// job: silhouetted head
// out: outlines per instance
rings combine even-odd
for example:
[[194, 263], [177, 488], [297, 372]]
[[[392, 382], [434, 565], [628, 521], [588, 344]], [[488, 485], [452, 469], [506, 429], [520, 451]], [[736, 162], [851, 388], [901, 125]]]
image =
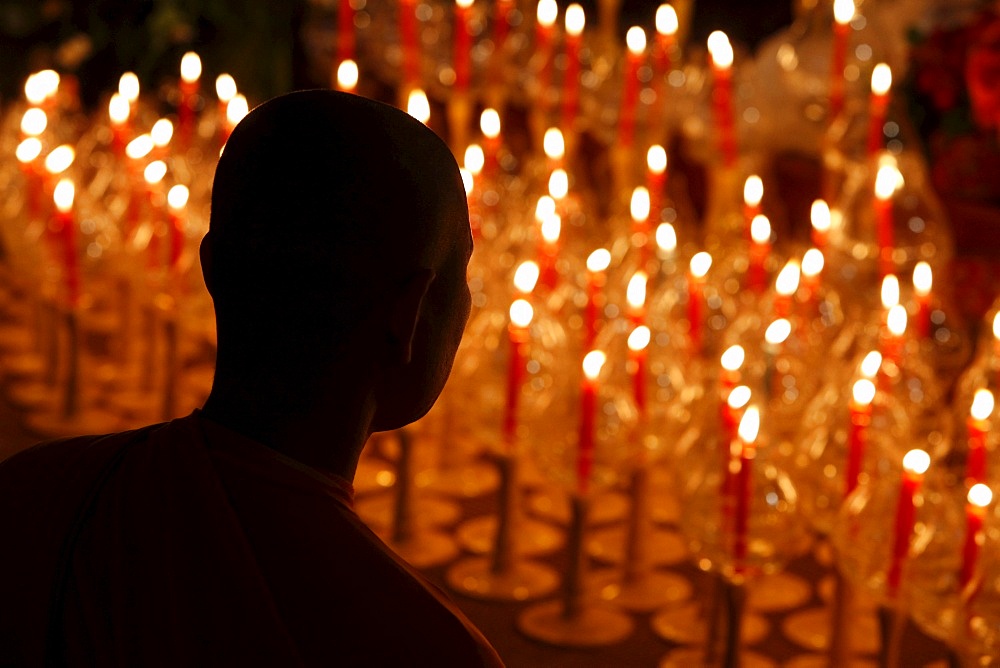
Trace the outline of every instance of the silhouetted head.
[[[465, 273], [471, 246], [467, 205], [458, 166], [444, 142], [422, 124], [398, 109], [362, 97], [325, 90], [295, 92], [271, 100], [252, 110], [234, 130], [219, 161], [214, 181], [210, 229], [202, 244], [202, 261], [206, 282], [215, 304], [218, 328], [217, 379], [272, 386], [284, 412], [310, 411], [319, 387], [329, 383], [331, 370], [349, 365], [359, 373], [372, 374], [379, 390], [375, 429], [395, 428], [420, 416], [431, 406], [447, 376], [470, 309]], [[342, 378], [345, 393], [360, 379]]]

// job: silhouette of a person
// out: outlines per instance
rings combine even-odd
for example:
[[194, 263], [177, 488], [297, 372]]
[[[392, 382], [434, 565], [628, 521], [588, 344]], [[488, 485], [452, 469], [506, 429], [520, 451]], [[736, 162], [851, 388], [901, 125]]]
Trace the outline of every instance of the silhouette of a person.
[[351, 484], [360, 452], [372, 432], [400, 428], [425, 414], [444, 386], [468, 315], [471, 301], [464, 276], [472, 247], [466, 202], [458, 167], [445, 144], [423, 125], [397, 109], [363, 98], [330, 91], [305, 91], [278, 97], [256, 108], [235, 129], [220, 159], [213, 186], [210, 230], [201, 244], [202, 267], [217, 315], [218, 359], [212, 392], [203, 409], [183, 418], [125, 433], [73, 438], [35, 446], [0, 465], [0, 665], [501, 665], [493, 648], [445, 596], [389, 551], [353, 514]]

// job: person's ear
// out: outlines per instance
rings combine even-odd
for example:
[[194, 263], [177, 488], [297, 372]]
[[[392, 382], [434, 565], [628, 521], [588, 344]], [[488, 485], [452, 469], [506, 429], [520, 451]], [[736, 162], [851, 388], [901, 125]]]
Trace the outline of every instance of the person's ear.
[[392, 308], [389, 321], [389, 343], [392, 362], [402, 365], [408, 364], [412, 358], [412, 348], [418, 322], [421, 314], [423, 301], [436, 275], [431, 269], [418, 269], [408, 277]]

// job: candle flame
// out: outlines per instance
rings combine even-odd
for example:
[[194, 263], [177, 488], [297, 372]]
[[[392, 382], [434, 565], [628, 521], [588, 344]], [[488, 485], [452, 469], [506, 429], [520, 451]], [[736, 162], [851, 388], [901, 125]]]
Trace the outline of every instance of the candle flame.
[[27, 136], [40, 136], [47, 126], [47, 116], [44, 110], [36, 107], [32, 107], [25, 111], [21, 119], [20, 128], [22, 133]]
[[543, 222], [549, 217], [556, 214], [556, 204], [554, 199], [551, 196], [546, 195], [539, 197], [535, 211], [535, 217], [538, 222]]
[[456, 4], [459, 8], [466, 9], [470, 8], [473, 4], [473, 0], [455, 0]]
[[811, 223], [813, 228], [820, 232], [826, 232], [830, 230], [831, 226], [831, 212], [827, 203], [821, 199], [817, 199], [812, 204], [810, 214]]
[[646, 298], [648, 277], [644, 271], [637, 271], [631, 278], [628, 283], [626, 293], [626, 299], [629, 305], [634, 308], [638, 308], [644, 305]]
[[44, 165], [47, 171], [51, 174], [55, 175], [63, 172], [70, 167], [75, 159], [75, 151], [68, 143], [55, 148], [46, 156]]
[[238, 92], [237, 85], [234, 78], [226, 72], [216, 77], [215, 88], [218, 100], [224, 103], [228, 103]]
[[464, 190], [467, 197], [472, 193], [474, 186], [474, 178], [471, 172], [463, 167], [460, 169], [460, 173], [463, 183]]
[[[60, 76], [55, 70], [49, 69], [38, 71], [35, 75], [35, 80], [38, 87], [37, 91], [41, 96], [40, 102], [56, 94], [60, 83]], [[29, 97], [29, 101], [36, 104], [33, 100]]]
[[56, 207], [61, 213], [66, 213], [70, 212], [73, 206], [75, 195], [75, 186], [73, 181], [68, 178], [62, 178], [57, 184], [53, 193], [53, 200]]
[[200, 78], [202, 71], [202, 63], [199, 55], [194, 52], [186, 52], [182, 57], [180, 65], [180, 75], [182, 80], [187, 83], [194, 83]]
[[523, 299], [517, 299], [511, 305], [509, 312], [511, 323], [517, 327], [524, 328], [529, 326], [533, 318], [534, 312], [530, 303]]
[[167, 202], [169, 207], [176, 211], [185, 207], [189, 199], [189, 189], [185, 186], [181, 184], [177, 184], [170, 188], [167, 195]]
[[870, 351], [863, 359], [860, 365], [860, 373], [865, 377], [870, 379], [875, 378], [882, 364], [883, 359], [881, 353], [878, 351]]
[[970, 488], [967, 497], [968, 503], [979, 508], [985, 508], [992, 502], [993, 496], [992, 490], [985, 483], [977, 483]]
[[691, 257], [690, 264], [690, 272], [693, 277], [700, 279], [706, 276], [712, 264], [712, 257], [708, 252], [702, 251]]
[[36, 137], [28, 137], [18, 144], [15, 153], [16, 158], [22, 163], [29, 163], [34, 161], [41, 153], [42, 147], [41, 141]]
[[797, 291], [800, 281], [801, 272], [799, 262], [795, 260], [789, 260], [779, 273], [776, 279], [775, 291], [780, 295], [787, 296], [791, 296]]
[[147, 133], [138, 136], [128, 143], [125, 150], [128, 157], [137, 160], [146, 156], [152, 151], [154, 144], [151, 135]]
[[561, 217], [557, 214], [553, 212], [545, 217], [541, 222], [540, 231], [543, 239], [549, 244], [553, 244], [557, 242], [561, 233]]
[[229, 124], [234, 128], [249, 112], [249, 107], [248, 102], [245, 96], [241, 94], [237, 94], [227, 103], [226, 110], [226, 116]]
[[566, 171], [562, 169], [555, 169], [551, 174], [548, 183], [548, 190], [551, 197], [556, 200], [564, 199], [568, 194], [569, 183], [568, 182], [568, 175]]
[[109, 100], [108, 112], [111, 123], [115, 125], [120, 125], [128, 120], [131, 112], [131, 107], [128, 99], [119, 93], [114, 93]]
[[854, 17], [856, 9], [853, 0], [834, 0], [833, 7], [834, 17], [836, 22], [841, 25], [848, 25]]
[[655, 22], [656, 30], [659, 34], [672, 36], [676, 33], [679, 27], [679, 21], [675, 9], [669, 4], [662, 4], [657, 8], [655, 16]]
[[150, 136], [155, 147], [162, 148], [168, 145], [172, 138], [174, 129], [173, 124], [168, 118], [160, 118], [155, 122], [150, 131]]
[[740, 385], [732, 389], [727, 399], [727, 405], [734, 411], [742, 408], [748, 404], [752, 397], [752, 392], [748, 386], [744, 385]]
[[752, 219], [750, 232], [752, 241], [757, 244], [764, 244], [769, 242], [771, 237], [771, 225], [769, 220], [766, 216], [759, 214]]
[[584, 374], [588, 380], [596, 380], [600, 372], [606, 361], [606, 355], [603, 351], [597, 350], [592, 350], [585, 355], [582, 364]]
[[351, 59], [344, 59], [338, 66], [336, 77], [338, 88], [342, 91], [352, 92], [356, 87], [359, 80], [359, 69], [357, 63]]
[[38, 105], [45, 101], [48, 94], [44, 80], [40, 80], [37, 73], [30, 74], [25, 82], [24, 89], [25, 96], [29, 103], [33, 105]]
[[606, 249], [602, 248], [598, 248], [589, 255], [587, 259], [586, 264], [588, 271], [592, 273], [604, 272], [609, 267], [611, 260], [611, 253]]
[[713, 62], [716, 66], [722, 69], [727, 69], [731, 67], [733, 63], [734, 57], [733, 49], [727, 35], [721, 31], [713, 31], [709, 36], [707, 42], [708, 49]]
[[545, 132], [543, 139], [543, 150], [546, 156], [552, 160], [561, 160], [565, 154], [565, 142], [563, 134], [558, 128], [548, 128]]
[[892, 83], [892, 73], [890, 67], [885, 63], [878, 63], [873, 70], [871, 78], [871, 90], [874, 95], [884, 95], [888, 93]]
[[931, 267], [927, 262], [921, 261], [916, 264], [914, 268], [912, 280], [915, 292], [918, 296], [925, 297], [930, 293], [933, 283], [933, 276]]
[[464, 156], [464, 164], [466, 169], [475, 176], [481, 172], [485, 164], [485, 156], [482, 147], [477, 144], [470, 144], [466, 149]]
[[668, 223], [662, 223], [656, 228], [655, 236], [657, 245], [662, 251], [669, 252], [675, 251], [677, 246], [677, 239], [676, 232], [672, 224]]
[[156, 160], [149, 163], [145, 168], [143, 173], [145, 181], [150, 185], [158, 184], [163, 179], [167, 171], [166, 163], [161, 160]]
[[119, 80], [118, 93], [130, 103], [134, 103], [139, 98], [140, 90], [140, 83], [136, 74], [132, 72], [127, 72], [122, 74]]
[[640, 186], [634, 189], [631, 199], [630, 206], [630, 211], [633, 222], [643, 222], [647, 220], [650, 214], [650, 194], [648, 189]]
[[993, 413], [995, 406], [995, 401], [993, 393], [989, 389], [981, 388], [975, 392], [973, 401], [970, 410], [970, 415], [975, 419], [981, 421], [987, 420]]
[[732, 345], [724, 351], [720, 359], [720, 363], [723, 369], [732, 372], [736, 371], [741, 368], [745, 360], [745, 351], [743, 347], [739, 345]]
[[900, 304], [890, 307], [887, 317], [887, 327], [890, 333], [897, 337], [901, 337], [905, 332], [907, 324], [907, 316], [906, 309]]
[[501, 128], [501, 121], [498, 113], [495, 109], [487, 108], [482, 112], [480, 120], [480, 128], [483, 135], [490, 139], [495, 139], [500, 136]]
[[536, 12], [536, 17], [538, 24], [545, 28], [549, 28], [554, 25], [557, 18], [558, 8], [556, 0], [539, 0]]
[[579, 36], [583, 32], [586, 22], [586, 18], [584, 10], [581, 5], [574, 3], [567, 7], [565, 15], [565, 29], [567, 34], [574, 37]]
[[430, 110], [429, 101], [424, 91], [420, 88], [416, 88], [409, 93], [407, 105], [407, 113], [422, 123], [426, 124], [430, 118]]
[[928, 470], [930, 463], [930, 456], [924, 450], [918, 449], [912, 449], [904, 455], [902, 463], [904, 469], [908, 472], [920, 475], [924, 474]]
[[879, 167], [876, 178], [874, 191], [877, 198], [884, 201], [890, 199], [894, 193], [902, 184], [902, 176], [898, 169], [894, 165], [885, 164]]
[[870, 405], [874, 399], [876, 392], [876, 388], [873, 382], [865, 377], [856, 381], [853, 386], [852, 391], [853, 400], [857, 405], [864, 406]]
[[899, 303], [900, 295], [900, 288], [898, 278], [892, 274], [888, 274], [883, 279], [881, 290], [881, 302], [884, 309], [889, 309]]
[[779, 318], [772, 322], [767, 328], [764, 335], [765, 341], [771, 345], [778, 345], [784, 343], [791, 333], [791, 324], [787, 319]]
[[748, 176], [745, 182], [743, 191], [744, 203], [748, 206], [755, 207], [759, 205], [762, 199], [764, 190], [762, 179], [756, 174]]
[[822, 252], [815, 248], [810, 248], [804, 255], [802, 261], [801, 270], [803, 275], [811, 278], [817, 276], [823, 270], [825, 263], [825, 258]]
[[646, 36], [644, 30], [638, 26], [633, 26], [626, 32], [626, 44], [630, 53], [635, 56], [640, 56], [646, 50]]
[[651, 340], [651, 336], [650, 329], [644, 325], [639, 325], [633, 329], [628, 338], [627, 343], [628, 348], [634, 352], [638, 352], [645, 349], [649, 344]]
[[1000, 341], [1000, 311], [994, 317], [993, 321], [992, 328], [993, 335], [996, 340]]
[[513, 283], [516, 290], [521, 293], [528, 294], [534, 290], [540, 275], [540, 270], [538, 264], [532, 261], [525, 261], [518, 266], [513, 277]]
[[750, 444], [754, 442], [758, 436], [760, 424], [760, 416], [759, 409], [755, 406], [749, 406], [746, 410], [740, 422], [738, 429], [739, 436], [745, 444]]
[[663, 146], [659, 145], [651, 145], [647, 152], [647, 166], [650, 172], [657, 175], [662, 174], [666, 171], [668, 161], [667, 154]]

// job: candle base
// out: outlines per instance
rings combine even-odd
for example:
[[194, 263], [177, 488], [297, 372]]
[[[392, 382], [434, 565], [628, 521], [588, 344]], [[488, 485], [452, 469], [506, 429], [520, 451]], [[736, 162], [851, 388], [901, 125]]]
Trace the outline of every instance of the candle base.
[[500, 483], [495, 467], [479, 462], [472, 462], [466, 464], [433, 470], [418, 475], [417, 482], [418, 486], [452, 498], [465, 499], [477, 498], [495, 491]]
[[[530, 497], [528, 507], [531, 513], [545, 520], [561, 525], [566, 525], [570, 522], [571, 514], [571, 506], [570, 501], [565, 494], [549, 492], [539, 492]], [[597, 525], [620, 521], [625, 517], [628, 511], [628, 502], [626, 496], [617, 492], [602, 492], [594, 496], [591, 502], [591, 511], [588, 516], [587, 521], [589, 525]]]
[[615, 605], [627, 611], [637, 613], [649, 613], [669, 605], [676, 604], [690, 599], [694, 589], [685, 577], [672, 573], [652, 571], [636, 577], [629, 581], [619, 569], [607, 569], [593, 575], [588, 583], [587, 588], [595, 598]]
[[[645, 538], [647, 556], [650, 566], [673, 566], [684, 562], [689, 555], [685, 541], [680, 534], [674, 531], [653, 528]], [[586, 545], [587, 554], [592, 558], [601, 562], [614, 565], [622, 564], [626, 558], [626, 548], [625, 543], [627, 530], [623, 527], [617, 526], [594, 531], [593, 535]]]
[[628, 637], [633, 632], [633, 623], [627, 615], [613, 610], [589, 605], [581, 606], [576, 614], [567, 616], [563, 601], [550, 601], [528, 608], [517, 620], [517, 627], [522, 633], [535, 640], [559, 647], [588, 648], [614, 644]]
[[508, 568], [498, 571], [493, 568], [493, 559], [489, 557], [463, 559], [448, 570], [445, 577], [447, 584], [455, 591], [470, 597], [482, 600], [511, 602], [526, 601], [543, 597], [554, 591], [559, 584], [558, 574], [551, 568], [528, 561], [515, 561]]
[[[694, 601], [666, 609], [652, 617], [650, 624], [653, 632], [662, 639], [672, 643], [687, 645], [694, 645], [704, 643], [707, 632], [707, 625], [702, 612], [702, 606]], [[750, 645], [756, 644], [765, 638], [771, 630], [771, 624], [763, 617], [750, 613], [745, 616], [740, 631], [740, 639], [743, 644]]]
[[844, 652], [846, 663], [831, 663], [834, 649], [831, 644], [832, 620], [830, 607], [815, 607], [797, 612], [785, 618], [782, 623], [782, 632], [793, 644], [808, 650], [831, 653], [823, 659], [830, 665], [850, 665], [856, 654], [873, 655], [879, 651], [880, 644], [877, 618], [872, 614], [859, 614], [857, 610], [851, 616], [844, 643], [848, 650]]
[[[514, 556], [519, 557], [547, 555], [559, 550], [565, 543], [563, 532], [543, 522], [529, 519], [519, 519], [517, 529], [517, 539], [514, 544]], [[456, 537], [462, 548], [474, 554], [483, 555], [493, 551], [497, 528], [498, 519], [494, 516], [482, 516], [468, 521], [460, 525], [456, 532]]]

